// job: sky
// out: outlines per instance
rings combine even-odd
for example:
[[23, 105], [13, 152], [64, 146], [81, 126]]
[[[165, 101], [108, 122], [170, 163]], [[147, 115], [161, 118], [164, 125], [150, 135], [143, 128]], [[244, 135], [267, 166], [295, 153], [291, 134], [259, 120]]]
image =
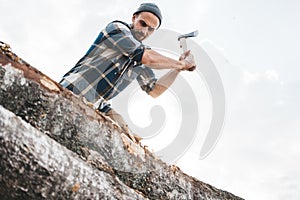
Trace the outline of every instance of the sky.
[[[159, 0], [154, 2], [161, 8], [163, 16], [162, 28], [184, 33], [197, 29], [200, 35], [193, 40], [200, 45], [214, 62], [223, 82], [226, 99], [226, 115], [221, 137], [212, 152], [205, 159], [199, 159], [199, 153], [203, 140], [203, 134], [195, 139], [191, 147], [176, 163], [184, 172], [216, 187], [233, 193], [246, 199], [264, 200], [269, 199], [300, 199], [300, 122], [299, 94], [300, 84], [299, 74], [300, 70], [299, 51], [300, 41], [298, 37], [300, 33], [300, 2], [296, 0], [267, 0], [263, 1], [255, 0], [207, 0], [175, 1]], [[83, 56], [100, 31], [107, 23], [116, 19], [130, 22], [132, 13], [142, 1], [130, 1], [112, 0], [108, 2], [100, 0], [68, 0], [64, 1], [52, 0], [39, 1], [35, 0], [20, 1], [12, 0], [0, 0], [1, 9], [0, 18], [0, 40], [9, 44], [14, 52], [29, 63], [56, 81], [60, 80], [63, 75]], [[199, 106], [205, 110], [205, 101]], [[176, 100], [168, 104], [176, 104]], [[174, 111], [166, 109], [166, 113]], [[203, 117], [210, 117], [204, 113]], [[145, 100], [152, 105], [149, 99]]]

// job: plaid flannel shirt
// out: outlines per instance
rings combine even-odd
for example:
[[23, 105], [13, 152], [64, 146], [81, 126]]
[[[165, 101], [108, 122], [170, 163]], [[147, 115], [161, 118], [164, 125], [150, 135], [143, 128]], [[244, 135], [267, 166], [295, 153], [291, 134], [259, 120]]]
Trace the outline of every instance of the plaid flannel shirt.
[[93, 44], [87, 52], [69, 72], [63, 76], [63, 79], [59, 82], [62, 86], [70, 90], [76, 94], [85, 98], [89, 102], [93, 103], [94, 105], [99, 104], [98, 109], [103, 112], [107, 112], [111, 109], [109, 103], [106, 102], [124, 90], [135, 78], [143, 90], [148, 93], [153, 89], [157, 80], [152, 70], [141, 63], [143, 54], [146, 47], [139, 41], [134, 38], [131, 32], [131, 28], [125, 22], [115, 21], [108, 24], [105, 29], [102, 30]]

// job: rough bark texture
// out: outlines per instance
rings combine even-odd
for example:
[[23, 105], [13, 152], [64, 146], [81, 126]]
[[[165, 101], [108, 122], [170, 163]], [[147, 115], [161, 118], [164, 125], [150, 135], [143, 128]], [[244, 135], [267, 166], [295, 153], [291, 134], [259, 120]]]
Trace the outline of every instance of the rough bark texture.
[[[33, 199], [46, 198], [87, 198], [91, 195], [97, 194], [94, 199], [102, 199], [106, 197], [113, 199], [136, 199], [145, 197], [151, 199], [242, 199], [230, 193], [216, 188], [187, 175], [175, 166], [170, 166], [163, 162], [138, 143], [134, 142], [111, 120], [102, 114], [95, 111], [70, 92], [62, 88], [55, 82], [34, 68], [17, 60], [13, 61], [4, 51], [0, 53], [0, 99], [1, 111], [0, 118], [6, 119], [6, 123], [0, 123], [0, 151], [1, 155], [0, 178], [0, 192], [5, 194], [8, 199], [22, 199], [26, 197]], [[10, 120], [4, 115], [10, 111], [21, 118], [17, 118], [8, 113]], [[29, 123], [32, 127], [26, 127], [25, 123]], [[46, 155], [47, 159], [43, 160]], [[7, 122], [11, 121], [11, 125]]]
[[1, 199], [82, 199], [82, 197], [89, 199], [146, 199], [135, 191], [125, 185], [114, 176], [97, 169], [89, 165], [75, 154], [25, 122], [9, 111], [0, 106], [0, 166], [1, 176], [0, 180], [1, 188], [0, 186]]

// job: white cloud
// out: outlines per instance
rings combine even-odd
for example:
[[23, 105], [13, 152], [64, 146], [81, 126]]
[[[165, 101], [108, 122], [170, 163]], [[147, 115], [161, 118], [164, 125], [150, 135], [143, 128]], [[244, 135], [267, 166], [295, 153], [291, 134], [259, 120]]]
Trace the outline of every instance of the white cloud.
[[249, 84], [250, 83], [255, 82], [259, 79], [261, 75], [258, 73], [251, 73], [247, 71], [245, 71], [243, 75], [243, 79], [245, 83]]
[[265, 73], [266, 77], [270, 80], [277, 81], [279, 80], [279, 74], [274, 70], [266, 70]]
[[258, 81], [262, 81], [266, 80], [271, 81], [279, 81], [279, 75], [277, 71], [273, 69], [269, 69], [262, 72], [254, 72], [244, 71], [243, 74], [243, 79], [246, 84], [249, 84], [254, 83]]

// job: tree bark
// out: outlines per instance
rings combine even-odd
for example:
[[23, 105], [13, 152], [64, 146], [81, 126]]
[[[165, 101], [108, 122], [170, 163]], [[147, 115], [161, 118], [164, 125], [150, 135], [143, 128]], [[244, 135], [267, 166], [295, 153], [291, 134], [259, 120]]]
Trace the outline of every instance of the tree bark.
[[[230, 193], [216, 188], [187, 175], [175, 166], [170, 166], [163, 162], [150, 152], [138, 143], [134, 142], [110, 119], [86, 105], [83, 100], [74, 95], [69, 91], [61, 87], [55, 82], [31, 66], [12, 61], [6, 56], [0, 53], [0, 62], [2, 65], [0, 68], [0, 103], [5, 109], [9, 110], [40, 131], [75, 153], [81, 158], [82, 162], [81, 167], [93, 167], [93, 168], [111, 175], [113, 180], [118, 178], [129, 187], [140, 192], [146, 197], [150, 199], [242, 199]], [[14, 172], [23, 164], [20, 163], [9, 167], [18, 166], [12, 171], [7, 171], [12, 178]], [[126, 199], [127, 192], [124, 188], [124, 199]], [[12, 154], [16, 157], [23, 156], [18, 154]], [[14, 182], [17, 182], [19, 176], [16, 176]], [[29, 168], [30, 173], [36, 173]], [[57, 187], [53, 191], [60, 191]], [[19, 162], [17, 159], [10, 162]], [[1, 144], [1, 149], [6, 147]], [[70, 169], [70, 173], [76, 169]], [[65, 193], [61, 195], [69, 195], [69, 193]], [[29, 185], [34, 183], [29, 181]], [[5, 155], [10, 153], [4, 152]], [[55, 180], [51, 183], [55, 184]], [[92, 187], [90, 191], [94, 191]]]
[[93, 167], [81, 159], [77, 155], [34, 128], [19, 118], [9, 111], [0, 106], [0, 187], [1, 199], [127, 199], [145, 199], [144, 197], [125, 185], [114, 176]]

